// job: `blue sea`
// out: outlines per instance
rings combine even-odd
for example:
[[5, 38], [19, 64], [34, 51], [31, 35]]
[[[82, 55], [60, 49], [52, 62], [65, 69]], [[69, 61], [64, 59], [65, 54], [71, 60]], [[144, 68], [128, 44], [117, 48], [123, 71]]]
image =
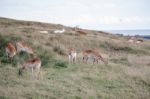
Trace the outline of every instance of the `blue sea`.
[[129, 35], [130, 36], [139, 35], [145, 38], [146, 39], [150, 39], [150, 29], [147, 29], [143, 30], [109, 30], [105, 32], [109, 32], [113, 34], [122, 34], [126, 36]]

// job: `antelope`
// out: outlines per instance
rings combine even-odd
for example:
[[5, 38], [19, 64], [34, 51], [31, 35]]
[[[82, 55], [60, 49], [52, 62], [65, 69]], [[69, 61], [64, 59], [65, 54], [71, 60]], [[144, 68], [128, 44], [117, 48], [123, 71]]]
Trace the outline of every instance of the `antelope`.
[[93, 65], [96, 61], [98, 65], [99, 60], [103, 61], [105, 64], [108, 64], [108, 61], [105, 60], [101, 55], [101, 54], [93, 50], [85, 50], [82, 52], [83, 58], [82, 59], [83, 63], [86, 63], [86, 65], [88, 60], [91, 56], [93, 59]]
[[19, 74], [21, 77], [23, 70], [28, 69], [28, 68], [32, 70], [32, 74], [33, 76], [33, 71], [34, 69], [37, 70], [39, 76], [40, 73], [41, 61], [39, 58], [35, 57], [31, 59], [24, 62], [19, 69], [18, 75]]
[[65, 32], [65, 29], [61, 29], [63, 30], [55, 30], [54, 33], [60, 33], [60, 34]]
[[144, 42], [144, 40], [142, 39], [137, 39], [136, 43], [138, 44]]
[[74, 31], [79, 35], [87, 35], [87, 33], [81, 30], [78, 25], [74, 27], [73, 30]]
[[45, 30], [46, 31], [42, 30], [44, 31], [38, 31], [42, 34], [48, 34], [49, 32]]
[[34, 55], [34, 51], [31, 47], [26, 44], [22, 42], [17, 42], [16, 45], [17, 49], [17, 53], [24, 52], [26, 52], [30, 54]]
[[130, 39], [127, 41], [133, 43], [135, 41], [132, 39]]
[[87, 35], [87, 33], [83, 31], [79, 30], [75, 31], [80, 35]]
[[16, 54], [16, 50], [13, 44], [9, 42], [9, 44], [8, 42], [6, 46], [5, 50], [6, 48], [6, 53], [7, 57], [9, 57], [12, 61], [13, 58]]
[[68, 48], [68, 51], [69, 63], [76, 63], [76, 58], [77, 54], [75, 49], [73, 48]]

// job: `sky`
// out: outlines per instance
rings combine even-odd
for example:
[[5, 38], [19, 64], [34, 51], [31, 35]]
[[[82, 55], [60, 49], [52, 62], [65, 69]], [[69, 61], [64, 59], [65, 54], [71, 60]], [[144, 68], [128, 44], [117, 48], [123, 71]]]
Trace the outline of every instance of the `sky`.
[[149, 3], [150, 5], [150, 0], [0, 0], [0, 16], [3, 17], [12, 18], [22, 20], [36, 21], [52, 23], [61, 24], [68, 26], [74, 26], [78, 25], [79, 27], [84, 28], [98, 30], [118, 30], [139, 29], [150, 29], [150, 8]]

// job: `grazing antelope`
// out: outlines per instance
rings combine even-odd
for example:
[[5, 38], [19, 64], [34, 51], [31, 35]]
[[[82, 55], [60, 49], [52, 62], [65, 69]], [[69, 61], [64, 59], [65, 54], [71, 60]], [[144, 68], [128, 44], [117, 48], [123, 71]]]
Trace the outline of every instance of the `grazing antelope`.
[[63, 30], [55, 30], [54, 33], [60, 33], [60, 34], [65, 32], [65, 29], [61, 29]]
[[142, 39], [137, 39], [136, 43], [138, 44], [144, 42], [144, 40]]
[[45, 30], [41, 31], [38, 31], [42, 34], [48, 34], [49, 32]]
[[130, 39], [127, 41], [133, 43], [135, 41], [132, 39]]
[[82, 59], [83, 63], [86, 63], [86, 65], [88, 60], [91, 56], [93, 59], [93, 65], [96, 61], [97, 63], [97, 65], [99, 60], [100, 60], [104, 62], [106, 64], [108, 64], [108, 61], [105, 60], [101, 55], [101, 54], [93, 50], [85, 50], [82, 52], [83, 58]]
[[7, 57], [9, 57], [12, 61], [13, 58], [16, 54], [16, 50], [13, 44], [9, 42], [9, 44], [8, 42], [6, 46], [5, 50], [6, 48], [6, 53]]
[[87, 33], [83, 31], [79, 30], [75, 31], [80, 35], [87, 35]]
[[22, 52], [26, 52], [30, 54], [34, 55], [34, 51], [31, 47], [26, 44], [22, 42], [18, 42], [16, 43], [17, 49], [18, 54], [19, 53]]
[[40, 73], [41, 61], [39, 58], [33, 58], [29, 60], [28, 60], [23, 63], [19, 69], [19, 75], [22, 75], [23, 70], [30, 68], [32, 70], [32, 74], [33, 76], [33, 71], [34, 69], [37, 70], [39, 76]]
[[76, 62], [76, 58], [77, 54], [75, 49], [73, 48], [68, 48], [68, 51], [69, 63], [75, 63]]

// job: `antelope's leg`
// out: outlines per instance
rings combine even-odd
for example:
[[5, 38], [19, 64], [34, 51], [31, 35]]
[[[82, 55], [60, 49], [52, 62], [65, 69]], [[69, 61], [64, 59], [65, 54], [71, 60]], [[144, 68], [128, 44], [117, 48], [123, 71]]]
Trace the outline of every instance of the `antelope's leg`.
[[69, 65], [70, 63], [71, 58], [70, 60], [71, 57], [70, 54], [68, 57], [69, 59]]
[[33, 67], [31, 68], [32, 72], [31, 70], [32, 74], [32, 79], [33, 77]]
[[74, 63], [76, 63], [76, 55], [74, 58]]
[[87, 56], [86, 59], [86, 63], [87, 65], [88, 58]]
[[8, 61], [8, 55], [9, 55], [7, 51], [6, 50], [6, 55]]
[[37, 77], [38, 75], [38, 79], [42, 78], [41, 77], [40, 78], [41, 74], [40, 68], [38, 68], [37, 73], [38, 71]]
[[84, 59], [85, 59], [83, 55], [82, 61], [84, 64]]
[[98, 58], [96, 61], [98, 65], [98, 60], [99, 62]]
[[96, 60], [94, 57], [93, 62], [93, 66]]

